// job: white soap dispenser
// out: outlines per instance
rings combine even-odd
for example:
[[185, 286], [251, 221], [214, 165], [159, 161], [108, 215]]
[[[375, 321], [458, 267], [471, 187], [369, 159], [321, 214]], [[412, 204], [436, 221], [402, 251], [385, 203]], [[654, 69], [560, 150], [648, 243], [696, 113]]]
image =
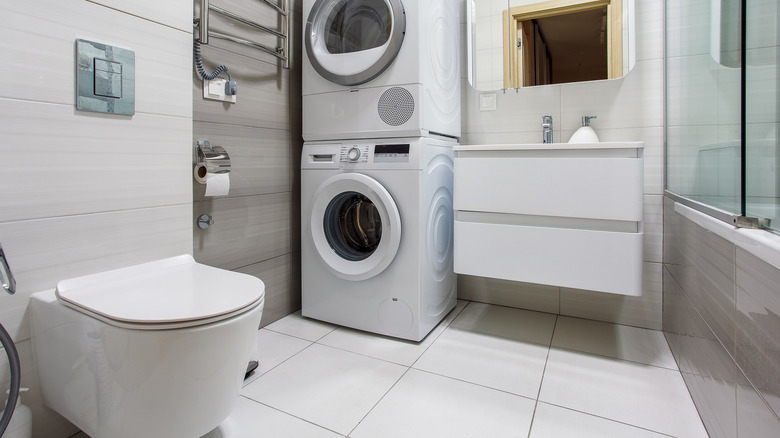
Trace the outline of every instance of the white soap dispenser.
[[569, 143], [597, 143], [600, 141], [597, 134], [595, 132], [590, 126], [590, 120], [598, 116], [583, 116], [581, 120], [582, 120], [582, 125], [572, 136], [569, 141]]
[[[30, 408], [22, 404], [21, 403], [21, 392], [27, 391], [29, 388], [20, 388], [20, 393], [17, 398], [15, 407], [10, 421], [3, 435], [3, 438], [30, 438], [32, 435], [32, 414]], [[0, 415], [1, 417], [4, 411], [0, 411]]]

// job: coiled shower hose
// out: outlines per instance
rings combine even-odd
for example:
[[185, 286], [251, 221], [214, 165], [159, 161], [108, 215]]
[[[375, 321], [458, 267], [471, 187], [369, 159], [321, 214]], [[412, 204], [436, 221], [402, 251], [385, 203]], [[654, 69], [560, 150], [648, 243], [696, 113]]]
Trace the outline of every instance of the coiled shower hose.
[[2, 418], [0, 418], [0, 437], [2, 436], [11, 420], [12, 415], [15, 408], [21, 382], [21, 374], [19, 357], [12, 338], [0, 323], [0, 343], [4, 348], [9, 361], [11, 382], [9, 394], [5, 409]]

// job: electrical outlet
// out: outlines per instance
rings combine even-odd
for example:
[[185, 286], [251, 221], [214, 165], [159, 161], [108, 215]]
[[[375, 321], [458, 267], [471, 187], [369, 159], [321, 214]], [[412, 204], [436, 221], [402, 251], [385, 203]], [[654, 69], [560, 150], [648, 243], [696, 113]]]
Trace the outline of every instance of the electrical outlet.
[[236, 103], [236, 95], [226, 95], [225, 90], [227, 79], [217, 78], [212, 80], [203, 79], [203, 95], [204, 99], [223, 101], [232, 103]]

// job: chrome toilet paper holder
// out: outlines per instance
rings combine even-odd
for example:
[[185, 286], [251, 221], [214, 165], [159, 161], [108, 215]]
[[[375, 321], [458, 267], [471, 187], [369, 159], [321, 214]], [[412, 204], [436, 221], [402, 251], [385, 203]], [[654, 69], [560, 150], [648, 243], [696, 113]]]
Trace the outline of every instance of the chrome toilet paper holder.
[[230, 157], [224, 147], [210, 144], [209, 140], [199, 140], [196, 142], [195, 165], [194, 173], [195, 179], [203, 184], [208, 173], [217, 174], [229, 173], [231, 169], [231, 164]]

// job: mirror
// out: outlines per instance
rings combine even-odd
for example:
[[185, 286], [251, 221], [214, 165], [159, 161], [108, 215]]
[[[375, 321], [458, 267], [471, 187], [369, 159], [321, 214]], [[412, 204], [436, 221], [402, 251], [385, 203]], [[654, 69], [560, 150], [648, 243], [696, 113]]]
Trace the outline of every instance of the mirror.
[[634, 64], [634, 47], [633, 28], [634, 0], [553, 0], [540, 2], [536, 0], [467, 0], [467, 49], [469, 68], [468, 74], [471, 85], [480, 91], [617, 78], [624, 76]]

